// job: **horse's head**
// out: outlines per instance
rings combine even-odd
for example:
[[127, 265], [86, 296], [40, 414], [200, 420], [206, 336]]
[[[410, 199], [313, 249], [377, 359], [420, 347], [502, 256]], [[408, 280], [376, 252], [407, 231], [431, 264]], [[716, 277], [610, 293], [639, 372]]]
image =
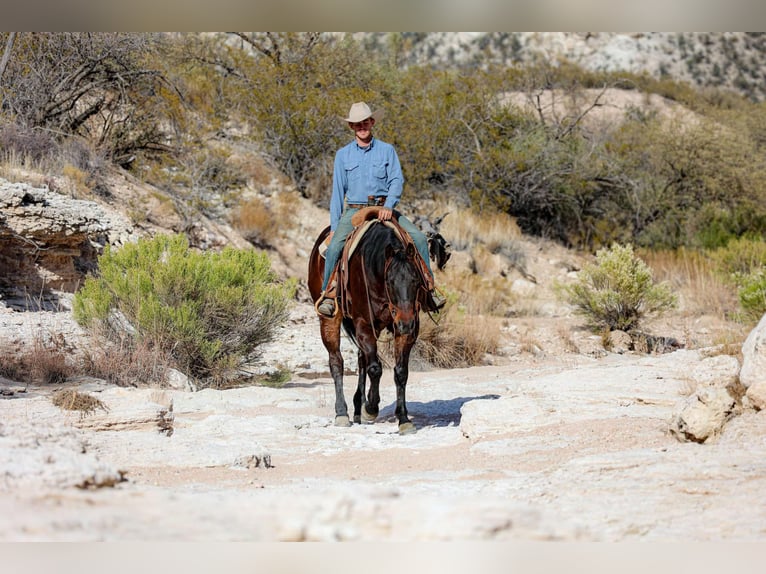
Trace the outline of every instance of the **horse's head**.
[[406, 248], [395, 248], [389, 245], [386, 249], [386, 255], [388, 262], [385, 277], [389, 309], [392, 314], [395, 332], [399, 334], [417, 336], [419, 328], [420, 294], [422, 287], [422, 278], [419, 272], [415, 259], [418, 255], [415, 248], [412, 244], [408, 244]]

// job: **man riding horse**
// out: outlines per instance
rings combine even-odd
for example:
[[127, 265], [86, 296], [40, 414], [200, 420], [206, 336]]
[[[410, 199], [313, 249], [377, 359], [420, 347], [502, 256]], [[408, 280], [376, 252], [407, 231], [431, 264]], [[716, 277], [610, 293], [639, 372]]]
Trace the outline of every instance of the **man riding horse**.
[[[404, 182], [398, 155], [392, 145], [373, 137], [372, 129], [380, 112], [372, 112], [366, 102], [353, 103], [347, 118], [343, 119], [355, 134], [354, 140], [339, 150], [335, 155], [332, 194], [330, 202], [330, 242], [325, 257], [324, 277], [322, 287], [322, 294], [317, 301], [316, 309], [319, 314], [328, 317], [333, 317], [337, 309], [334, 287], [328, 290], [328, 285], [347, 238], [353, 230], [352, 217], [359, 209], [370, 205], [381, 206], [377, 218], [382, 221], [388, 221], [395, 217], [401, 227], [410, 235], [432, 278], [427, 238], [408, 218], [393, 209], [399, 204]], [[445, 300], [437, 291], [431, 290], [428, 297], [427, 311], [437, 311], [444, 306]]]

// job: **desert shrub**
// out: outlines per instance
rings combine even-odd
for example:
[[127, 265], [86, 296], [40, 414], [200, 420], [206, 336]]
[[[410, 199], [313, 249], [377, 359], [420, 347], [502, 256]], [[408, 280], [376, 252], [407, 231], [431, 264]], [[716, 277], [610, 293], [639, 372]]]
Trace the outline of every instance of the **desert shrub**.
[[259, 252], [228, 248], [216, 253], [190, 251], [185, 235], [157, 237], [124, 246], [118, 250], [107, 248], [99, 260], [98, 276], [88, 278], [74, 300], [73, 312], [77, 321], [88, 327], [111, 325], [113, 331], [127, 330], [136, 338], [168, 353], [180, 370], [204, 384], [218, 384], [236, 374], [236, 368], [257, 352], [258, 346], [272, 339], [275, 329], [286, 317], [289, 302], [296, 288], [294, 281], [279, 282], [271, 269], [267, 256]]
[[745, 236], [730, 241], [724, 246], [710, 252], [710, 256], [719, 271], [725, 276], [737, 282], [737, 278], [748, 275], [766, 265], [766, 242], [761, 237], [753, 236]]
[[632, 246], [613, 244], [611, 248], [599, 250], [596, 255], [596, 263], [585, 265], [579, 274], [577, 282], [561, 286], [561, 291], [570, 304], [574, 305], [577, 312], [585, 317], [589, 326], [596, 331], [613, 330], [621, 330], [628, 331], [636, 328], [643, 317], [673, 308], [677, 303], [677, 298], [666, 284], [657, 284], [653, 282], [651, 269], [639, 258], [634, 254]]
[[766, 313], [766, 266], [743, 277], [738, 292], [739, 300], [746, 320], [757, 321]]
[[310, 182], [321, 175], [320, 171], [332, 166], [320, 161], [353, 137], [340, 119], [353, 101], [366, 100], [372, 107], [376, 107], [376, 94], [365, 87], [373, 83], [371, 76], [372, 69], [352, 38], [335, 43], [330, 35], [313, 32], [308, 33], [284, 32], [235, 33], [237, 41], [232, 43], [232, 36], [219, 36], [202, 50], [198, 60], [215, 64], [210, 70], [227, 70], [222, 83], [224, 87], [222, 95], [231, 116], [243, 118], [252, 129], [270, 163], [291, 179], [300, 193], [306, 197]]
[[710, 252], [710, 257], [719, 274], [727, 281], [737, 287], [737, 294], [743, 317], [747, 321], [759, 319], [766, 311], [766, 243], [761, 236], [748, 235], [729, 241], [725, 246]]

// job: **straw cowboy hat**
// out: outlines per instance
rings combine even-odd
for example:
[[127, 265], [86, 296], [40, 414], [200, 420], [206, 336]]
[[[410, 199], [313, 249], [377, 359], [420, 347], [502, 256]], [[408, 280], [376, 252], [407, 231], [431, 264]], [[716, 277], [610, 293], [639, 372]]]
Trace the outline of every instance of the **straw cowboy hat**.
[[355, 123], [364, 121], [366, 119], [371, 117], [376, 120], [380, 119], [383, 115], [381, 110], [376, 110], [374, 113], [365, 102], [357, 102], [352, 105], [349, 112], [348, 117], [341, 119], [346, 122]]

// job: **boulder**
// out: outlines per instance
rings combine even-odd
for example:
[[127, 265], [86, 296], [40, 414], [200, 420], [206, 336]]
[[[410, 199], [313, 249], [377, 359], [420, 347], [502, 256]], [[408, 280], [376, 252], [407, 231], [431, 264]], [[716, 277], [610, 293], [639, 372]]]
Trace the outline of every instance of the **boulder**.
[[766, 408], [766, 315], [764, 315], [756, 327], [751, 331], [742, 348], [743, 361], [739, 376], [741, 384], [746, 390], [746, 400], [749, 405], [758, 410]]

